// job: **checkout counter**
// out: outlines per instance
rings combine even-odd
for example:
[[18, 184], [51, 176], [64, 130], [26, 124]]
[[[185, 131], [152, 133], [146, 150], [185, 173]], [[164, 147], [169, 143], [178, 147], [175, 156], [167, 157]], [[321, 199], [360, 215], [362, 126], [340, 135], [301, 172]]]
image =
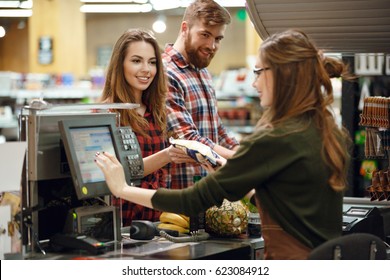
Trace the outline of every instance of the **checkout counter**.
[[359, 198], [345, 197], [343, 207], [343, 234], [348, 234], [361, 232], [364, 233], [369, 233], [379, 237], [388, 244], [390, 244], [390, 201], [371, 201], [367, 198]]
[[[133, 240], [122, 236], [118, 217], [107, 198], [110, 193], [104, 181], [104, 176], [96, 171], [97, 167], [93, 160], [96, 151], [113, 151], [125, 167], [126, 179], [136, 185], [142, 176], [143, 170], [142, 159], [136, 139], [130, 128], [116, 126], [116, 114], [98, 111], [106, 108], [99, 108], [106, 105], [87, 105], [87, 109], [74, 104], [74, 109], [66, 108], [47, 107], [44, 103], [37, 106], [24, 109], [19, 120], [21, 140], [26, 141], [28, 145], [24, 175], [22, 179], [22, 223], [21, 228], [23, 247], [23, 257], [29, 259], [70, 259], [77, 258], [138, 259], [263, 259], [263, 238], [249, 239], [246, 235], [231, 239], [212, 238], [205, 241], [184, 243], [176, 243], [157, 237], [149, 241]], [[363, 198], [344, 198], [343, 233], [365, 232], [375, 234], [388, 243], [390, 236], [390, 202], [372, 202]], [[81, 223], [83, 215], [98, 217], [105, 225], [96, 227], [111, 229], [100, 234], [105, 243], [113, 242], [111, 246], [106, 246], [106, 251], [92, 255], [85, 251], [79, 250], [65, 253], [46, 251], [45, 246], [55, 234], [64, 232], [69, 233], [83, 233], [90, 230], [90, 225]], [[99, 110], [93, 107], [95, 113], [91, 113], [91, 106], [97, 106]], [[119, 107], [126, 106], [118, 103]]]
[[[39, 251], [33, 252], [26, 256], [29, 259], [144, 259], [179, 260], [202, 259], [218, 260], [231, 259], [244, 260], [263, 259], [264, 246], [264, 242], [262, 238], [250, 238], [244, 234], [235, 238], [211, 238], [207, 240], [198, 242], [176, 243], [167, 240], [163, 238], [157, 237], [151, 240], [138, 240], [130, 239], [128, 234], [122, 234], [122, 240], [107, 247], [107, 250], [97, 255], [92, 255], [85, 251], [81, 250], [75, 250], [65, 253], [61, 253], [45, 252], [45, 255]], [[343, 235], [361, 232], [370, 233], [376, 235], [389, 244], [390, 234], [390, 207], [389, 203], [385, 201], [373, 202], [366, 198], [357, 198], [345, 197], [343, 208]], [[390, 259], [390, 251], [388, 251], [388, 259]]]
[[[155, 237], [151, 240], [134, 240], [125, 235], [120, 227], [118, 211], [114, 211], [103, 175], [94, 162], [94, 154], [98, 151], [110, 151], [115, 154], [124, 166], [127, 183], [136, 185], [143, 175], [143, 162], [138, 143], [130, 127], [116, 127], [118, 115], [110, 112], [111, 108], [133, 109], [137, 104], [80, 104], [68, 106], [52, 106], [43, 102], [24, 107], [19, 121], [21, 140], [27, 142], [26, 160], [22, 180], [21, 215], [22, 251], [22, 258], [31, 259], [159, 259], [261, 259], [263, 255], [263, 238], [249, 238], [245, 235], [234, 238], [210, 238], [204, 241], [181, 243], [171, 242], [162, 237]], [[104, 244], [96, 255], [84, 249], [60, 250], [52, 246], [57, 235], [63, 234], [87, 235]], [[8, 253], [5, 258], [13, 258]], [[121, 108], [128, 105], [132, 108]]]
[[25, 259], [33, 259], [55, 260], [60, 259], [64, 260], [81, 259], [121, 259], [170, 260], [240, 260], [263, 259], [263, 238], [249, 239], [245, 236], [241, 238], [225, 239], [216, 239], [212, 238], [208, 240], [198, 242], [176, 243], [157, 237], [152, 240], [144, 241], [134, 240], [127, 238], [108, 247], [106, 251], [96, 255], [93, 255], [84, 250], [75, 250], [64, 252], [51, 252], [47, 251], [44, 255], [41, 251], [32, 252], [26, 255]]

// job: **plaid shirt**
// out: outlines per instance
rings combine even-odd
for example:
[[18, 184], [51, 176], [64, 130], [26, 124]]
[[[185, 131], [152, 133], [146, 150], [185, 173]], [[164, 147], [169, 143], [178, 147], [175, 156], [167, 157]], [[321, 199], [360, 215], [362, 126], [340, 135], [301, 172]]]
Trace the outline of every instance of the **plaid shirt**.
[[[164, 149], [167, 145], [166, 139], [161, 136], [161, 130], [156, 125], [148, 107], [143, 117], [149, 122], [149, 129], [145, 131], [151, 138], [147, 138], [141, 135], [136, 134], [140, 147], [143, 158], [153, 154]], [[130, 226], [132, 220], [141, 220], [158, 221], [161, 213], [162, 212], [123, 200], [122, 201], [122, 216], [123, 226]], [[141, 181], [139, 187], [147, 189], [157, 189], [162, 187], [166, 188], [166, 181], [167, 169], [162, 168], [144, 177]], [[113, 205], [120, 206], [120, 199], [114, 199]]]
[[[227, 131], [221, 122], [217, 109], [217, 103], [211, 75], [206, 68], [198, 69], [186, 62], [183, 56], [170, 45], [167, 45], [163, 57], [164, 65], [168, 76], [169, 86], [167, 99], [168, 121], [168, 130], [173, 132], [179, 137], [191, 140], [196, 140], [205, 144], [213, 148], [216, 143], [230, 149], [239, 144], [237, 140], [228, 136]], [[207, 176], [206, 171], [197, 164], [175, 164], [173, 163], [169, 165], [169, 174], [168, 187], [175, 189], [185, 188], [194, 184], [193, 180], [194, 176]]]

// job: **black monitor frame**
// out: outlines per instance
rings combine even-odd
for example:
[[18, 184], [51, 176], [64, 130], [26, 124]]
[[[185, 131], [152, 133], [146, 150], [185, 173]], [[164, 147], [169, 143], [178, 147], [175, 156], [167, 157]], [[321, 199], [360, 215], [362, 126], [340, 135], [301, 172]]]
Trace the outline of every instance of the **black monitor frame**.
[[112, 150], [114, 150], [116, 156], [118, 157], [118, 148], [120, 144], [119, 140], [116, 136], [116, 127], [115, 118], [80, 118], [82, 119], [58, 121], [59, 127], [61, 135], [73, 180], [74, 186], [78, 199], [83, 199], [99, 197], [107, 195], [112, 195], [105, 181], [103, 174], [94, 161], [94, 154], [98, 151], [91, 153], [91, 157], [87, 160], [94, 164], [96, 168], [95, 170], [101, 173], [101, 179], [87, 182], [83, 179], [83, 175], [77, 153], [75, 139], [72, 138], [72, 134], [77, 130], [99, 129], [103, 128], [103, 130], [109, 132], [112, 145]]

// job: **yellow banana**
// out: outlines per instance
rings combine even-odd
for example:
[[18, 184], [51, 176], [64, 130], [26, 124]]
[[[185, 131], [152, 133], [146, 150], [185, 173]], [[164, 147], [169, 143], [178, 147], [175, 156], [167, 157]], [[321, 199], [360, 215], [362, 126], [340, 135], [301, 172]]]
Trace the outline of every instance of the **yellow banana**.
[[164, 213], [161, 213], [159, 220], [164, 223], [169, 223], [180, 226], [180, 227], [187, 228], [188, 230], [189, 226], [189, 221], [188, 221], [178, 214], [166, 212], [162, 212]]
[[180, 233], [189, 233], [189, 229], [185, 228], [182, 227], [174, 224], [166, 223], [159, 223], [157, 226], [157, 228], [162, 230], [166, 229], [167, 230], [171, 230], [178, 231]]
[[188, 223], [190, 222], [190, 218], [187, 216], [182, 214], [178, 214], [185, 219]]

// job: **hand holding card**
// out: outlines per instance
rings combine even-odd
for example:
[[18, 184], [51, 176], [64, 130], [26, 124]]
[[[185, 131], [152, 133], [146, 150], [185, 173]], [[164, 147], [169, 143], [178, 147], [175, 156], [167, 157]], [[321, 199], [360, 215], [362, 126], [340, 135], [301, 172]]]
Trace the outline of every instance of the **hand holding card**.
[[216, 160], [222, 157], [216, 153], [213, 149], [206, 145], [200, 142], [194, 140], [176, 139], [170, 138], [170, 142], [174, 147], [179, 148], [186, 152], [189, 156], [198, 162], [202, 164], [208, 162], [214, 167], [216, 167], [220, 165], [218, 161]]

